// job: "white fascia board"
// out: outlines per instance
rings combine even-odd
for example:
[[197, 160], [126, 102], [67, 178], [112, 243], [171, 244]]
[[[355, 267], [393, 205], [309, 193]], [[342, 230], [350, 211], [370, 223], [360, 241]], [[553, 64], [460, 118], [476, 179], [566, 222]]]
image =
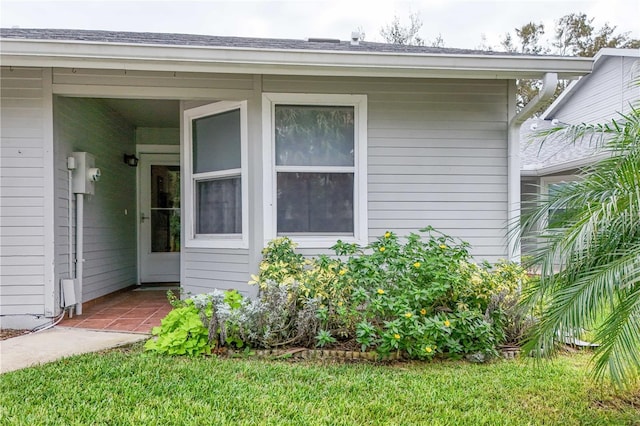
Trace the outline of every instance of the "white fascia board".
[[435, 77], [501, 79], [526, 78], [541, 78], [546, 72], [557, 72], [562, 78], [573, 78], [590, 73], [594, 61], [590, 58], [577, 58], [494, 55], [430, 54], [371, 52], [318, 51], [300, 50], [266, 49], [104, 43], [40, 40], [19, 40], [5, 39], [0, 41], [2, 64], [6, 66], [25, 66], [118, 69], [154, 71], [211, 72], [265, 74], [360, 76], [383, 77]]
[[602, 57], [635, 57], [640, 58], [640, 49], [608, 48], [603, 48], [598, 51], [594, 57], [594, 61], [597, 62]]

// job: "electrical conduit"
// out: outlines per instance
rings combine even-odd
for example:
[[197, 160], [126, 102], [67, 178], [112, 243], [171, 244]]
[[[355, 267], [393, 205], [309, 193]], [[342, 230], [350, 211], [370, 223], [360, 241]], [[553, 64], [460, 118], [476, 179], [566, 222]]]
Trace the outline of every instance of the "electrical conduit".
[[78, 192], [76, 195], [76, 269], [75, 274], [78, 281], [78, 287], [77, 302], [75, 310], [77, 315], [82, 315], [83, 283], [83, 264], [84, 260], [83, 255], [83, 214], [84, 194]]

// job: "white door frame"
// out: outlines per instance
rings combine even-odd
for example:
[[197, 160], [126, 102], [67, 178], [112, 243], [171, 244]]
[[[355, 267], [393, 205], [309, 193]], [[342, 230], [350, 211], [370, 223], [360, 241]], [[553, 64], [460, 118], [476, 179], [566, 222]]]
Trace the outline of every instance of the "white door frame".
[[[137, 257], [137, 283], [139, 286], [142, 282], [142, 249], [141, 239], [142, 235], [141, 230], [141, 219], [140, 221], [142, 210], [141, 211], [142, 191], [141, 184], [142, 172], [141, 167], [138, 167], [136, 173], [137, 198], [136, 203], [136, 215]], [[180, 145], [146, 145], [138, 144], [136, 147], [136, 155], [139, 159], [141, 155], [148, 154], [171, 154], [180, 155]], [[181, 271], [177, 271], [179, 276]]]

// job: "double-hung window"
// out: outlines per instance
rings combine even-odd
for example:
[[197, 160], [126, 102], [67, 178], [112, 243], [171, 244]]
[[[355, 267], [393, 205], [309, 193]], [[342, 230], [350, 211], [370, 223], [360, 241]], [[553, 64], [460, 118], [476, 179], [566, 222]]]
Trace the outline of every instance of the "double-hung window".
[[188, 169], [186, 199], [191, 211], [187, 216], [187, 246], [196, 247], [246, 247], [248, 218], [246, 166], [247, 160], [247, 123], [246, 102], [219, 102], [185, 111], [185, 137], [188, 143], [185, 154], [185, 161]]
[[263, 121], [265, 140], [265, 194], [268, 204], [265, 227], [266, 240], [283, 235], [291, 237], [304, 247], [326, 247], [332, 245], [338, 240], [366, 242], [367, 219], [366, 210], [366, 96], [355, 95], [264, 94], [263, 99]]

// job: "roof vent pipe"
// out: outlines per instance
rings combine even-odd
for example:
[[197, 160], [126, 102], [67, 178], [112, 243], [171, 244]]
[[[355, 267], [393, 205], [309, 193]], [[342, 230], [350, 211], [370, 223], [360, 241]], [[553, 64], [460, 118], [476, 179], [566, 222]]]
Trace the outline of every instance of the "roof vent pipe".
[[353, 46], [355, 46], [359, 45], [359, 43], [362, 37], [362, 35], [359, 31], [355, 31], [351, 33], [351, 40], [350, 44]]

